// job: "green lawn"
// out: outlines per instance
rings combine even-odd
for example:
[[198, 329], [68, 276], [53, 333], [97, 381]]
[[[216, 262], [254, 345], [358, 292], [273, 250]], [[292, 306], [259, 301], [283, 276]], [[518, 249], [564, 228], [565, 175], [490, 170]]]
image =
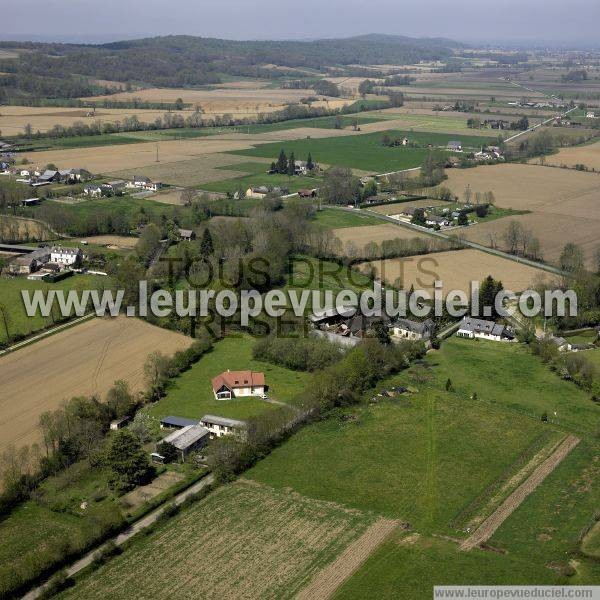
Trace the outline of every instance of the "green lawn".
[[[595, 330], [589, 330], [570, 335], [566, 335], [565, 338], [572, 344], [593, 344], [598, 338], [598, 332]], [[588, 354], [584, 355], [588, 357]]]
[[[17, 335], [26, 335], [54, 324], [51, 317], [43, 317], [39, 313], [32, 317], [27, 316], [20, 291], [48, 290], [53, 289], [67, 291], [76, 287], [80, 289], [102, 289], [108, 287], [110, 283], [109, 279], [101, 276], [76, 275], [55, 283], [49, 283], [37, 281], [30, 281], [23, 277], [0, 277], [0, 300], [9, 310], [9, 329], [11, 337]], [[4, 322], [0, 322], [0, 342], [5, 342], [7, 338]]]
[[257, 163], [249, 162], [223, 167], [221, 169], [240, 171], [248, 174], [226, 180], [216, 181], [200, 185], [203, 190], [228, 193], [232, 193], [241, 189], [245, 190], [250, 187], [266, 186], [287, 188], [292, 193], [296, 192], [301, 189], [312, 189], [321, 185], [321, 178], [304, 176], [298, 176], [290, 177], [286, 175], [274, 174], [267, 174], [268, 165], [264, 163]]
[[284, 402], [290, 402], [309, 380], [309, 374], [290, 371], [284, 368], [252, 359], [253, 339], [249, 336], [240, 336], [232, 335], [218, 342], [211, 351], [202, 357], [200, 361], [174, 381], [166, 396], [147, 410], [151, 415], [158, 418], [171, 415], [197, 419], [208, 413], [231, 418], [245, 419], [273, 408], [274, 405], [258, 399], [245, 398], [216, 401], [212, 392], [211, 379], [225, 370], [250, 370], [264, 372], [269, 391], [269, 397]]
[[[407, 137], [424, 146], [431, 144], [435, 147], [445, 147], [448, 141], [458, 138], [455, 134], [434, 133], [390, 130], [391, 131], [360, 135], [314, 139], [308, 139], [262, 144], [252, 149], [232, 151], [233, 154], [276, 159], [282, 148], [289, 155], [293, 152], [297, 159], [305, 160], [309, 153], [315, 162], [331, 165], [335, 165], [381, 173], [417, 167], [422, 164], [430, 150], [426, 147], [386, 147], [380, 142], [385, 132], [392, 137]], [[464, 146], [480, 147], [484, 138], [477, 136], [459, 136]]]
[[[247, 473], [248, 477], [275, 487], [290, 487], [304, 495], [386, 515], [408, 521], [420, 532], [436, 531], [456, 535], [450, 524], [471, 502], [504, 474], [544, 431], [542, 423], [484, 406], [471, 407], [468, 400], [459, 395], [445, 392], [441, 385], [432, 385], [409, 397], [351, 410], [352, 420], [330, 419], [305, 428]], [[387, 384], [404, 382], [402, 375]]]
[[370, 215], [365, 214], [358, 210], [354, 212], [332, 209], [322, 209], [315, 214], [315, 221], [326, 228], [330, 229], [352, 227], [374, 225], [381, 225], [384, 221]]
[[[70, 467], [60, 474], [45, 481], [38, 490], [39, 502], [32, 499], [19, 506], [0, 522], [0, 538], [4, 541], [0, 546], [0, 596], [18, 582], [30, 579], [52, 565], [67, 552], [78, 553], [113, 526], [119, 524], [123, 519], [120, 508], [114, 496], [108, 489], [106, 470], [90, 470], [88, 462], [84, 461]], [[86, 511], [81, 510], [80, 503], [85, 500], [89, 502]]]

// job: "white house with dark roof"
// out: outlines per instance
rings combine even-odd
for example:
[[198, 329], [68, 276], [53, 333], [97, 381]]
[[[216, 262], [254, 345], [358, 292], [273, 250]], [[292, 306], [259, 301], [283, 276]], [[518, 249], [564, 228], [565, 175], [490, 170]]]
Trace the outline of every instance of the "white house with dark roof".
[[447, 149], [453, 152], [463, 152], [462, 142], [458, 141], [449, 141], [447, 145]]
[[497, 324], [493, 321], [485, 320], [469, 317], [464, 317], [456, 334], [459, 337], [471, 339], [477, 338], [498, 341], [510, 341], [514, 339], [513, 334], [503, 325]]
[[435, 325], [432, 319], [421, 322], [414, 321], [409, 319], [399, 318], [389, 324], [390, 332], [392, 336], [402, 339], [415, 340], [425, 340], [430, 339], [435, 329]]

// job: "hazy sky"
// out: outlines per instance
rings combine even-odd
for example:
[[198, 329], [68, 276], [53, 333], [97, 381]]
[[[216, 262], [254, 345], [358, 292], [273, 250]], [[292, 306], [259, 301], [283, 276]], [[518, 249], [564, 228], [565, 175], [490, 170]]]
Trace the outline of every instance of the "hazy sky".
[[186, 34], [233, 39], [298, 39], [346, 36], [367, 33], [384, 33], [414, 36], [442, 36], [464, 41], [490, 42], [505, 41], [530, 42], [543, 41], [559, 44], [593, 43], [599, 46], [600, 0], [495, 0], [293, 0], [180, 0], [176, 2], [161, 0], [14, 0], [0, 0], [0, 39], [33, 39], [96, 42], [170, 34]]

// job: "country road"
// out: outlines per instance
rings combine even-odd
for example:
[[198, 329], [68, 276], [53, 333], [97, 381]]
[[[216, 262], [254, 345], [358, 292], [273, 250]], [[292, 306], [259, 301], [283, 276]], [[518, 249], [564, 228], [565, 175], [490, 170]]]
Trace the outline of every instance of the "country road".
[[[77, 561], [66, 568], [66, 573], [70, 578], [92, 563], [96, 554], [104, 548], [111, 541], [120, 546], [128, 541], [145, 528], [155, 523], [166, 507], [172, 504], [177, 505], [181, 505], [187, 498], [203, 489], [214, 482], [214, 475], [209, 474], [176, 496], [173, 501], [165, 504], [135, 522], [126, 530], [108, 542], [89, 552]], [[47, 584], [42, 585], [33, 589], [21, 598], [24, 600], [33, 600], [39, 597]]]

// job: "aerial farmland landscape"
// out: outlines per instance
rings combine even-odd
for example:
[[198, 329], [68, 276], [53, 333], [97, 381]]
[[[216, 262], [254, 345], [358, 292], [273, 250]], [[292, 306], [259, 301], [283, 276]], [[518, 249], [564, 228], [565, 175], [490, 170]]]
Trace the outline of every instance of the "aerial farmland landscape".
[[598, 3], [527, 0], [483, 7], [471, 0], [392, 3], [241, 2], [161, 4], [107, 0], [104, 4], [34, 2], [2, 6], [0, 26], [0, 599], [171, 599], [428, 600], [432, 598], [600, 598], [600, 55]]

